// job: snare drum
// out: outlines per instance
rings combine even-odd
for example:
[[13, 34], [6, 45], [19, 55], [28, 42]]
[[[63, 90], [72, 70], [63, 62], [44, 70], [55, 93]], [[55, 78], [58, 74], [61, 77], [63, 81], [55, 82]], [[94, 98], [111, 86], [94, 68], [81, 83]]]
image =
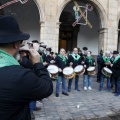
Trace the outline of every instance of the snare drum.
[[58, 71], [58, 67], [54, 65], [49, 65], [47, 68], [48, 72], [51, 74], [51, 78], [55, 79], [57, 77]]
[[102, 73], [107, 77], [111, 77], [112, 73], [112, 72], [109, 68], [105, 67], [102, 69]]
[[63, 70], [63, 74], [66, 79], [70, 79], [74, 77], [74, 75], [73, 68], [71, 67], [65, 67]]
[[74, 73], [75, 71], [76, 75], [83, 75], [85, 71], [84, 67], [81, 65], [76, 66], [74, 69]]
[[88, 75], [95, 75], [95, 67], [90, 67], [86, 70], [88, 71]]

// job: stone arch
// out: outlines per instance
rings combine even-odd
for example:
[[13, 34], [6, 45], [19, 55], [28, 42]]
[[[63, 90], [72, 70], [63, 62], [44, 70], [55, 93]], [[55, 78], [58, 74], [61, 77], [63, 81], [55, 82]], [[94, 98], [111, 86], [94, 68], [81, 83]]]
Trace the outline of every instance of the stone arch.
[[[99, 14], [101, 23], [100, 26], [100, 28], [107, 28], [107, 16], [105, 10], [102, 5], [97, 1], [99, 0], [95, 0], [93, 3], [93, 0], [90, 0], [90, 1], [96, 8]], [[73, 0], [64, 0], [64, 1], [59, 8], [57, 14], [57, 20], [59, 21], [60, 16], [63, 10], [68, 3], [72, 1]]]
[[42, 0], [33, 0], [35, 3], [39, 11], [40, 18], [40, 22], [43, 21], [44, 21], [44, 14], [43, 7], [41, 1]]

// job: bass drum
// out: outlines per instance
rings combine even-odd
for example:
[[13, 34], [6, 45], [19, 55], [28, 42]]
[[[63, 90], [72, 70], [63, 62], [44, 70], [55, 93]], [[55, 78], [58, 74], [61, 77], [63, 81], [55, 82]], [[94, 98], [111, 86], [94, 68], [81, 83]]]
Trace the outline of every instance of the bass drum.
[[102, 73], [107, 77], [111, 77], [112, 73], [112, 72], [109, 68], [105, 67], [102, 69]]
[[66, 79], [70, 79], [74, 77], [74, 72], [72, 67], [65, 67], [63, 70], [63, 74]]
[[51, 78], [55, 79], [57, 77], [58, 73], [58, 67], [55, 65], [49, 65], [47, 68], [48, 72], [51, 74]]
[[74, 73], [75, 71], [76, 75], [83, 75], [85, 71], [84, 67], [81, 65], [76, 66], [74, 69]]
[[90, 67], [86, 70], [88, 71], [88, 75], [95, 75], [96, 74], [95, 69], [95, 67]]

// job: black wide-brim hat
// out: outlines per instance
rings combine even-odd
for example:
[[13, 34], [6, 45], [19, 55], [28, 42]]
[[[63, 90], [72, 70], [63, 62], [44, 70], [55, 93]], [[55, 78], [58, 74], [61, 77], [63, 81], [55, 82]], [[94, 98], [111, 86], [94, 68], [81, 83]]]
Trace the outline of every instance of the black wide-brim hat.
[[119, 52], [117, 51], [113, 51], [113, 54], [119, 54]]
[[17, 22], [15, 18], [11, 16], [0, 16], [0, 43], [9, 43], [22, 40], [28, 40], [30, 37], [30, 35], [26, 33], [21, 32], [21, 31]]

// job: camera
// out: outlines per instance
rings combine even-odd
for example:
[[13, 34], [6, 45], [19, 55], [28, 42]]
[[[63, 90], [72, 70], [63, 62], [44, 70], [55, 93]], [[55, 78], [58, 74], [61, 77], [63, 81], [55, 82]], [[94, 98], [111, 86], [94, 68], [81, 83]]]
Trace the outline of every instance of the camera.
[[25, 53], [28, 54], [30, 52], [27, 50], [19, 50], [19, 54]]

